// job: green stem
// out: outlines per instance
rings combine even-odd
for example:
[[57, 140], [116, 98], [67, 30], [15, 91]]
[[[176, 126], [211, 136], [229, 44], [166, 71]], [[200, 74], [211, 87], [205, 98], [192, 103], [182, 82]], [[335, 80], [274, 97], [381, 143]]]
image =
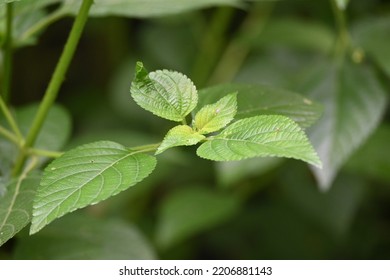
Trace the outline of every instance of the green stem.
[[208, 78], [210, 73], [215, 65], [219, 53], [220, 53], [225, 41], [224, 36], [234, 13], [234, 9], [230, 7], [222, 7], [217, 9], [211, 20], [210, 27], [207, 27], [206, 32], [201, 43], [199, 53], [195, 61], [191, 76], [196, 85], [203, 86]]
[[14, 118], [8, 108], [1, 95], [0, 97], [0, 110], [4, 115], [8, 123], [13, 131], [16, 135], [18, 137], [19, 141], [23, 141], [23, 137], [17, 124]]
[[331, 2], [332, 8], [336, 21], [339, 31], [339, 36], [338, 41], [336, 44], [336, 54], [342, 61], [347, 51], [350, 45], [350, 37], [347, 26], [345, 14], [344, 10], [341, 10], [338, 6], [336, 2], [336, 0], [330, 0]]
[[162, 144], [160, 143], [156, 143], [154, 144], [150, 144], [139, 146], [129, 148], [134, 151], [145, 152], [152, 152], [157, 150], [157, 148]]
[[63, 11], [65, 10], [59, 9], [46, 17], [39, 21], [28, 29], [20, 36], [20, 40], [22, 41], [27, 39], [33, 36], [41, 30], [67, 15], [67, 13]]
[[250, 52], [253, 41], [260, 35], [271, 13], [274, 3], [264, 4], [261, 5], [259, 4], [254, 7], [241, 25], [238, 35], [229, 43], [221, 57], [221, 58], [210, 78], [208, 84], [216, 84], [224, 82], [230, 82], [236, 75]]
[[9, 101], [11, 83], [12, 73], [12, 57], [13, 53], [12, 48], [12, 40], [13, 34], [12, 36], [13, 27], [12, 29], [13, 17], [13, 2], [6, 4], [6, 29], [4, 42], [3, 49], [4, 55], [3, 74], [2, 95], [5, 102]]
[[87, 20], [89, 11], [94, 0], [83, 0], [82, 4], [62, 53], [41, 103], [40, 104], [38, 111], [33, 121], [29, 132], [26, 138], [25, 144], [17, 159], [14, 167], [13, 174], [15, 176], [19, 173], [23, 166], [26, 159], [26, 151], [33, 146], [49, 110], [57, 97], [60, 87], [62, 84], [71, 61], [73, 57], [84, 27]]
[[20, 139], [15, 135], [11, 132], [4, 128], [5, 127], [0, 126], [0, 135], [2, 135], [9, 140], [14, 143], [18, 145], [20, 145]]
[[39, 149], [33, 148], [29, 148], [28, 153], [28, 154], [33, 155], [46, 157], [51, 158], [56, 158], [60, 157], [63, 153], [63, 152], [52, 151]]

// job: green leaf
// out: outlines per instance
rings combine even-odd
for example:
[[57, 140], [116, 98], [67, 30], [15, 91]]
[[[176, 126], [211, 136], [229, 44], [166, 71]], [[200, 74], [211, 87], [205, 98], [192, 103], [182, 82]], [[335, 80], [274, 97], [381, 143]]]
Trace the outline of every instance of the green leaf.
[[160, 206], [156, 237], [157, 242], [161, 247], [165, 249], [185, 240], [203, 231], [208, 230], [214, 226], [222, 223], [232, 216], [238, 209], [239, 203], [234, 197], [205, 188], [193, 188], [180, 189], [168, 196]]
[[229, 126], [218, 135], [205, 142], [198, 148], [197, 153], [200, 157], [217, 161], [225, 161], [240, 160], [253, 157], [266, 156], [272, 156], [292, 158], [302, 160], [319, 167], [321, 166], [321, 162], [318, 157], [302, 129], [294, 122], [290, 119], [283, 116], [273, 115], [271, 116], [259, 116], [240, 120]]
[[200, 111], [196, 113], [194, 120], [194, 126], [199, 133], [205, 134], [217, 131], [224, 127], [231, 122], [236, 114], [237, 110], [237, 93], [233, 93], [226, 96], [221, 99], [217, 102], [213, 104], [207, 105], [200, 109]]
[[362, 65], [358, 66], [345, 63], [341, 69], [329, 65], [320, 71], [313, 71], [314, 75], [307, 82], [308, 86], [306, 90], [310, 97], [322, 103], [325, 108], [324, 116], [320, 119], [318, 123], [309, 130], [309, 136], [323, 163], [323, 170], [313, 169], [313, 171], [321, 188], [325, 190], [329, 188], [338, 172], [344, 163], [351, 155], [365, 140], [377, 126], [385, 109], [386, 103], [386, 95], [380, 84], [371, 69]]
[[195, 108], [198, 100], [197, 90], [191, 80], [181, 73], [165, 70], [159, 70], [154, 72], [148, 73], [141, 62], [138, 62], [136, 66], [136, 73], [134, 81], [132, 83], [130, 91], [133, 98], [137, 104], [146, 110], [151, 112], [156, 115], [166, 119], [179, 122], [184, 120], [187, 115]]
[[170, 148], [178, 146], [189, 146], [194, 145], [206, 138], [205, 136], [200, 134], [200, 133], [195, 131], [190, 127], [186, 125], [179, 125], [169, 130], [160, 146], [159, 146], [155, 154], [159, 154]]
[[[115, 2], [111, 0], [95, 0], [95, 2], [91, 9], [90, 16], [108, 16], [112, 15], [130, 17], [155, 17], [176, 14], [198, 9], [221, 5], [229, 5], [237, 6], [244, 2], [241, 0], [165, 0], [116, 0]], [[80, 0], [67, 0], [65, 8], [75, 12], [80, 4]]]
[[364, 52], [365, 50], [369, 56], [373, 58], [376, 63], [390, 76], [390, 38], [389, 34], [390, 30], [390, 21], [389, 17], [370, 19], [358, 22], [353, 29], [353, 36], [356, 42], [355, 44], [359, 47], [363, 48]]
[[16, 259], [75, 260], [97, 260], [101, 259], [105, 260], [122, 259], [155, 259], [156, 255], [150, 244], [138, 229], [133, 225], [117, 220], [107, 218], [100, 220], [94, 217], [75, 213], [63, 218], [49, 225], [38, 234], [33, 236], [27, 236], [19, 240], [15, 249], [15, 257]]
[[238, 92], [237, 98], [238, 106], [237, 113], [235, 117], [237, 119], [241, 119], [261, 115], [283, 115], [292, 119], [303, 127], [309, 127], [321, 116], [322, 108], [319, 104], [314, 102], [307, 98], [292, 92], [263, 85], [226, 84], [203, 89], [199, 91], [199, 102], [196, 109], [200, 110], [205, 105], [216, 102], [230, 92]]
[[35, 191], [39, 184], [40, 176], [32, 176], [28, 177], [22, 176], [20, 178], [12, 180], [6, 184], [6, 190], [4, 196], [0, 196], [0, 246], [10, 239], [30, 222], [32, 215], [32, 207]]
[[335, 38], [334, 33], [324, 24], [319, 23], [312, 20], [309, 21], [295, 18], [282, 17], [284, 18], [273, 18], [265, 27], [262, 35], [257, 37], [254, 43], [256, 48], [257, 47], [263, 50], [265, 45], [270, 48], [280, 47], [300, 50], [317, 51], [328, 54], [334, 44]]
[[64, 155], [54, 161], [46, 168], [34, 201], [32, 225], [30, 231], [31, 234], [35, 233], [55, 219], [75, 210], [91, 204], [95, 204], [116, 194], [139, 182], [148, 176], [154, 170], [156, 163], [156, 159], [149, 155], [144, 154], [139, 151], [134, 151], [114, 142], [105, 141], [101, 141], [84, 145], [65, 153]]

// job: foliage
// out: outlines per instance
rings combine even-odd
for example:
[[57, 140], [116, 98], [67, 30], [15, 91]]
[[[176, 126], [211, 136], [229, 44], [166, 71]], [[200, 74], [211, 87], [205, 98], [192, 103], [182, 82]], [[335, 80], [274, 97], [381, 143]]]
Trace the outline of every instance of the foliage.
[[[123, 0], [113, 2], [105, 0], [2, 0], [0, 4], [1, 87], [0, 100], [0, 258], [31, 259], [55, 259], [258, 258], [380, 258], [389, 256], [389, 250], [376, 250], [389, 244], [385, 229], [388, 223], [381, 218], [388, 206], [389, 185], [387, 148], [389, 139], [387, 107], [390, 52], [388, 6], [378, 1], [356, 1], [330, 0], [313, 5], [303, 2], [283, 1], [205, 0], [198, 1], [158, 0], [139, 1]], [[65, 44], [55, 69], [47, 71], [44, 65], [52, 63], [53, 55], [46, 61], [49, 46], [67, 31], [75, 18]], [[84, 27], [88, 17], [96, 18]], [[46, 91], [41, 88], [48, 79]]]

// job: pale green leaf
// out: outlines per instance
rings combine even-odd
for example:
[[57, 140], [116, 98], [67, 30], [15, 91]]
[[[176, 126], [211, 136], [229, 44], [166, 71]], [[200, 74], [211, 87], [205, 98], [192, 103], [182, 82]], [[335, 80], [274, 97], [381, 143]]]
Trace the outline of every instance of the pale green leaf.
[[240, 120], [230, 125], [217, 136], [210, 138], [210, 140], [204, 143], [198, 148], [197, 153], [200, 157], [217, 161], [230, 161], [262, 156], [272, 156], [292, 158], [302, 160], [319, 167], [321, 166], [321, 162], [302, 129], [297, 124], [287, 117], [275, 115], [269, 116], [259, 116]]
[[194, 120], [194, 125], [197, 131], [202, 134], [205, 134], [217, 131], [224, 127], [231, 122], [236, 114], [237, 110], [237, 93], [233, 93], [226, 96], [222, 98], [214, 104], [207, 105], [200, 109], [196, 114]]
[[[390, 32], [390, 21], [389, 17], [383, 17], [381, 18], [377, 18], [365, 20], [358, 22], [353, 29], [352, 33], [355, 40], [355, 45], [360, 48], [367, 53], [368, 56], [373, 58], [376, 63], [390, 76]], [[357, 49], [355, 53], [359, 61], [359, 49]]]
[[[156, 17], [176, 14], [198, 9], [221, 5], [237, 6], [245, 2], [241, 0], [161, 0], [95, 0], [90, 12], [91, 16], [110, 16], [110, 15], [130, 17]], [[64, 9], [70, 10], [74, 13], [76, 12], [80, 4], [80, 0], [66, 0]]]
[[234, 197], [226, 194], [216, 192], [210, 189], [194, 187], [178, 190], [167, 197], [160, 206], [157, 229], [156, 238], [158, 245], [165, 249], [183, 241], [203, 231], [208, 230], [214, 226], [222, 223], [232, 216], [237, 211], [239, 204], [238, 200]]
[[352, 65], [345, 63], [341, 69], [329, 65], [320, 71], [313, 71], [314, 76], [307, 81], [308, 87], [304, 90], [308, 92], [310, 97], [322, 103], [325, 109], [323, 117], [309, 131], [309, 136], [323, 163], [323, 170], [315, 169], [313, 170], [321, 188], [325, 190], [329, 188], [338, 172], [344, 163], [351, 155], [365, 140], [370, 133], [375, 129], [379, 122], [386, 106], [386, 94], [371, 69], [362, 65]]
[[197, 90], [191, 80], [181, 73], [165, 70], [159, 70], [154, 72], [148, 73], [142, 63], [138, 62], [136, 66], [136, 73], [134, 81], [132, 83], [130, 91], [133, 98], [137, 104], [146, 110], [151, 112], [156, 115], [169, 120], [178, 121], [183, 121], [185, 117], [195, 108], [198, 100]]
[[137, 227], [119, 220], [105, 218], [101, 220], [91, 216], [76, 213], [68, 215], [49, 225], [38, 234], [33, 236], [27, 236], [18, 240], [14, 257], [18, 259], [71, 260], [111, 260], [155, 259], [156, 255], [150, 244]]
[[238, 106], [235, 118], [240, 119], [261, 115], [283, 115], [292, 119], [303, 127], [309, 127], [321, 116], [322, 108], [319, 104], [307, 98], [292, 92], [263, 85], [226, 84], [203, 89], [199, 91], [199, 102], [196, 109], [200, 110], [205, 105], [216, 102], [227, 94], [233, 92], [238, 92], [237, 99]]
[[170, 148], [178, 146], [189, 146], [194, 145], [205, 139], [205, 136], [200, 134], [200, 133], [195, 131], [190, 127], [186, 125], [179, 125], [169, 130], [160, 146], [159, 146], [155, 154], [159, 154]]
[[95, 204], [116, 194], [139, 182], [148, 176], [154, 170], [156, 163], [156, 159], [149, 155], [144, 154], [139, 151], [134, 151], [114, 142], [105, 141], [101, 141], [84, 145], [65, 153], [64, 155], [54, 161], [46, 168], [34, 201], [32, 225], [30, 230], [31, 234], [35, 233], [53, 220], [77, 209], [88, 205]]
[[30, 222], [32, 215], [32, 206], [36, 188], [38, 187], [40, 177], [36, 175], [28, 177], [23, 176], [17, 179], [12, 180], [6, 184], [6, 190], [4, 196], [0, 196], [0, 246], [10, 239]]

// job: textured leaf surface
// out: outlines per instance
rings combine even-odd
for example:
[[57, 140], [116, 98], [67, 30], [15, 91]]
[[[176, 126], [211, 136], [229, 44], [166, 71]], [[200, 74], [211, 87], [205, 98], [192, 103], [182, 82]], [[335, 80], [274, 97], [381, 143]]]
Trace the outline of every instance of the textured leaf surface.
[[93, 217], [76, 213], [68, 215], [49, 225], [38, 234], [33, 236], [28, 236], [20, 239], [15, 250], [15, 258], [18, 259], [73, 260], [128, 259], [154, 259], [156, 256], [154, 251], [140, 231], [134, 226], [119, 220], [108, 219], [100, 220]]
[[118, 193], [139, 182], [150, 174], [156, 165], [156, 161], [154, 157], [135, 151], [130, 150], [117, 143], [106, 141], [102, 141], [84, 145], [70, 151], [54, 161], [46, 168], [34, 202], [32, 225], [30, 230], [31, 234], [36, 232], [55, 219], [75, 210], [108, 198]]
[[322, 111], [322, 106], [303, 96], [285, 90], [277, 89], [268, 86], [260, 85], [226, 84], [203, 89], [199, 91], [199, 97], [198, 110], [204, 106], [215, 102], [229, 93], [234, 92], [238, 92], [237, 98], [238, 106], [237, 113], [235, 117], [237, 119], [247, 118], [259, 115], [283, 115], [292, 119], [303, 127], [308, 127], [314, 123], [321, 115]]
[[318, 157], [303, 131], [297, 124], [287, 117], [281, 116], [258, 116], [240, 120], [229, 126], [218, 135], [205, 142], [198, 148], [197, 153], [201, 157], [212, 160], [223, 161], [240, 160], [253, 157], [264, 156], [272, 156], [293, 158], [305, 161], [316, 166], [322, 166]]
[[200, 111], [196, 113], [194, 120], [194, 125], [199, 133], [205, 134], [217, 131], [224, 127], [231, 122], [236, 114], [237, 110], [237, 93], [233, 93], [226, 96], [221, 99], [217, 102], [213, 104], [207, 105], [200, 109]]
[[197, 91], [191, 80], [181, 73], [165, 70], [159, 70], [148, 74], [142, 63], [138, 62], [136, 66], [136, 77], [132, 83], [130, 91], [133, 98], [137, 104], [146, 110], [151, 112], [156, 115], [169, 120], [178, 121], [182, 121], [196, 106], [198, 99]]
[[324, 116], [320, 119], [318, 123], [310, 129], [309, 136], [323, 163], [323, 170], [313, 169], [314, 173], [320, 185], [324, 190], [329, 188], [342, 165], [357, 148], [377, 126], [386, 105], [386, 95], [373, 73], [368, 67], [345, 64], [343, 69], [339, 69], [329, 66], [320, 71], [308, 82], [309, 86], [306, 90], [313, 99], [317, 100], [323, 104], [325, 108]]
[[378, 65], [390, 76], [390, 35], [390, 20], [388, 16], [383, 18], [378, 18], [366, 20], [358, 22], [353, 30], [353, 34], [356, 41], [357, 46], [362, 47], [364, 51], [366, 51], [369, 56], [373, 58]]
[[32, 215], [32, 206], [36, 188], [38, 187], [40, 178], [37, 176], [32, 177], [22, 178], [13, 180], [7, 184], [4, 196], [0, 196], [0, 246], [10, 239], [30, 222]]
[[163, 141], [157, 150], [156, 154], [159, 154], [168, 149], [177, 146], [189, 146], [194, 145], [205, 139], [205, 136], [200, 134], [201, 133], [196, 132], [190, 127], [186, 125], [179, 125], [169, 130]]
[[[131, 17], [153, 17], [162, 16], [180, 13], [197, 9], [220, 5], [235, 5], [242, 4], [243, 0], [165, 0], [95, 0], [90, 13], [93, 16], [106, 16], [113, 15]], [[65, 8], [75, 12], [80, 4], [80, 0], [67, 0]]]
[[225, 221], [235, 213], [238, 208], [239, 202], [234, 197], [212, 191], [212, 190], [204, 188], [188, 188], [178, 190], [169, 196], [162, 204], [159, 213], [157, 233], [156, 239], [159, 245], [163, 248], [167, 248], [182, 241]]

